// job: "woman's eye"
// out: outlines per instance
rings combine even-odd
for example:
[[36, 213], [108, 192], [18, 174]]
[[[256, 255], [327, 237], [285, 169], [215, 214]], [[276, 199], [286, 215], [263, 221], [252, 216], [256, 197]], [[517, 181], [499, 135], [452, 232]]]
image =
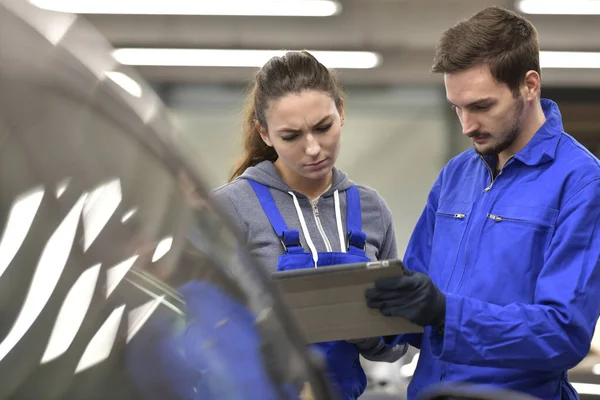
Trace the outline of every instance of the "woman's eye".
[[327, 132], [332, 126], [332, 124], [327, 124], [329, 125], [320, 126], [316, 128], [316, 131], [319, 132]]

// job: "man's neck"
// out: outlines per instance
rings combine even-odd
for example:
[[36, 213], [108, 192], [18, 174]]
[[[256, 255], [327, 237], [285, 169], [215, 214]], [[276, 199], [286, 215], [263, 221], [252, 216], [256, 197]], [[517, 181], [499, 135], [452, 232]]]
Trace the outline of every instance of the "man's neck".
[[523, 122], [522, 129], [518, 137], [512, 145], [507, 149], [499, 154], [498, 153], [497, 166], [497, 170], [501, 171], [510, 158], [525, 147], [544, 123], [545, 123], [546, 119], [539, 101], [537, 101], [530, 111], [530, 112]]

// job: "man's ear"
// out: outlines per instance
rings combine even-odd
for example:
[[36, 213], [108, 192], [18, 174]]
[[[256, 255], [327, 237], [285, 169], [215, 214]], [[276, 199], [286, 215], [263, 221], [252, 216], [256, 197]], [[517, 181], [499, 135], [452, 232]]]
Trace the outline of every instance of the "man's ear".
[[266, 130], [258, 121], [255, 122], [256, 126], [256, 129], [259, 133], [263, 141], [267, 146], [272, 147], [273, 147], [273, 145]]
[[531, 70], [526, 73], [525, 80], [525, 88], [526, 92], [525, 94], [526, 100], [534, 100], [538, 98], [541, 90], [541, 78], [538, 72], [533, 70]]

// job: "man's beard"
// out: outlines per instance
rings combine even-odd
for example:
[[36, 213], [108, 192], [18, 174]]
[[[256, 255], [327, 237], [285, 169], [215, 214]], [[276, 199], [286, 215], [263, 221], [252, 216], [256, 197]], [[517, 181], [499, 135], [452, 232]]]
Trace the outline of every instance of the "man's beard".
[[[497, 142], [482, 148], [477, 148], [474, 143], [474, 149], [478, 154], [486, 156], [495, 156], [512, 146], [519, 136], [522, 130], [523, 119], [524, 101], [521, 97], [515, 99], [516, 102], [512, 125], [500, 135], [498, 137]], [[469, 135], [470, 138], [477, 137], [491, 137], [491, 135], [486, 132], [476, 131]]]

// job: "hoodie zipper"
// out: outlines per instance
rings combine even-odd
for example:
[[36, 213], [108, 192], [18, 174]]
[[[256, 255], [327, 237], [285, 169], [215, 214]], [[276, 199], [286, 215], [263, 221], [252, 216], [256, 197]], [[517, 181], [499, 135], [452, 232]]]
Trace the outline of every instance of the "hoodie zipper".
[[320, 220], [318, 206], [318, 202], [320, 198], [316, 198], [318, 199], [312, 200], [310, 202], [312, 207], [314, 219], [318, 230], [325, 244], [325, 245], [327, 252], [333, 252], [332, 247], [326, 235]]

